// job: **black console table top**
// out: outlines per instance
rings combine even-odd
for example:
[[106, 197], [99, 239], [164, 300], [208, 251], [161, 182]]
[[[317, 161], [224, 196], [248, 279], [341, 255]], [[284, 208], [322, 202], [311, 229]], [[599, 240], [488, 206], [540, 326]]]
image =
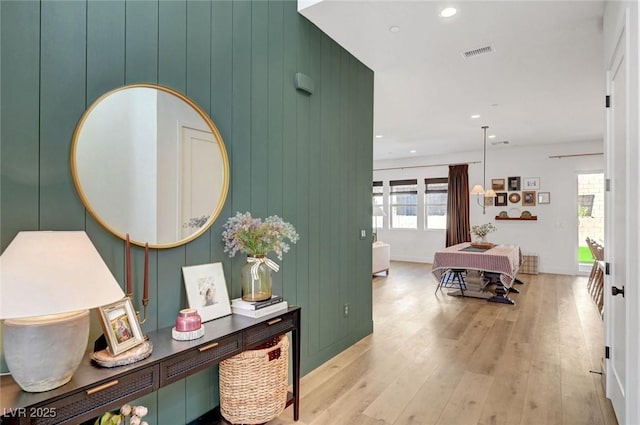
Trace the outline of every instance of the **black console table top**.
[[[10, 376], [0, 376], [0, 424], [33, 425], [73, 425], [91, 419], [141, 396], [155, 391], [164, 386], [218, 363], [227, 358], [259, 345], [278, 335], [292, 332], [293, 391], [286, 405], [294, 404], [294, 420], [298, 420], [299, 411], [300, 351], [300, 307], [291, 306], [284, 310], [256, 319], [234, 314], [204, 323], [205, 333], [202, 338], [189, 341], [176, 341], [171, 336], [171, 327], [147, 333], [154, 348], [150, 357], [133, 364], [111, 368], [102, 368], [91, 362], [90, 353], [86, 354], [70, 382], [58, 388], [42, 393], [23, 392]], [[55, 355], [55, 353], [43, 353], [43, 355]]]

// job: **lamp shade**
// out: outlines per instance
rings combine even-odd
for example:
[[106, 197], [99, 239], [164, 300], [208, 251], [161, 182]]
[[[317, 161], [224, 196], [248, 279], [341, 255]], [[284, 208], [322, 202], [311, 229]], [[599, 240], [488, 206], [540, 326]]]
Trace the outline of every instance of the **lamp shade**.
[[485, 192], [484, 197], [488, 197], [495, 198], [497, 196], [495, 191], [493, 189], [489, 189]]
[[480, 195], [485, 193], [484, 189], [483, 189], [482, 185], [474, 185], [470, 193], [473, 195]]
[[84, 231], [22, 231], [16, 236], [0, 257], [0, 319], [21, 318], [65, 313], [89, 309], [114, 302], [124, 297], [123, 291]]

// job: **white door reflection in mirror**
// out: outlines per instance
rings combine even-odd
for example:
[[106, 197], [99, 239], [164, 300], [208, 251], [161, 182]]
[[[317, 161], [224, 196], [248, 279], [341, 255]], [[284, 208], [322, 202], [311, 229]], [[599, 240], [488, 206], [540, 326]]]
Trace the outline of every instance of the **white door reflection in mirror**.
[[[217, 143], [210, 131], [203, 131], [185, 126], [182, 130], [181, 135], [182, 158], [181, 191], [182, 199], [180, 203], [182, 207], [181, 215], [182, 231], [182, 237], [187, 237], [192, 233], [193, 229], [201, 227], [208, 220], [213, 207], [213, 199], [217, 199], [221, 195], [217, 187], [212, 188], [208, 182], [222, 179], [223, 168], [219, 156], [214, 154], [218, 149]], [[198, 193], [208, 193], [213, 189], [210, 197], [199, 197]]]

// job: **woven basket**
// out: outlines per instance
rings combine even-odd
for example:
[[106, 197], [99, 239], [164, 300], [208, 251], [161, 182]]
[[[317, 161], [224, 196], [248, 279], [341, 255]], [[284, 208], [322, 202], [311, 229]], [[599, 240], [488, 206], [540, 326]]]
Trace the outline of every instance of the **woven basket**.
[[221, 362], [219, 368], [220, 402], [220, 410], [225, 419], [234, 424], [261, 424], [269, 421], [276, 417], [284, 410], [287, 398], [288, 382], [288, 356], [289, 342], [287, 336], [283, 335], [274, 340], [275, 345], [264, 348], [246, 351]]

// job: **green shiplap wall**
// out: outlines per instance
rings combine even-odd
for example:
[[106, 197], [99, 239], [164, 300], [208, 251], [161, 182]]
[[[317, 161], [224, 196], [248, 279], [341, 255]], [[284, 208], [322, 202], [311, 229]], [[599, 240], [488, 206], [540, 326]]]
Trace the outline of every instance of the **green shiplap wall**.
[[[179, 309], [187, 305], [181, 274], [181, 266], [222, 261], [231, 297], [240, 296], [239, 273], [244, 258], [227, 258], [220, 240], [222, 223], [237, 211], [251, 211], [254, 216], [278, 215], [295, 225], [302, 238], [281, 260], [281, 271], [274, 275], [274, 291], [302, 308], [302, 368], [304, 374], [371, 332], [371, 239], [359, 239], [359, 228], [370, 229], [370, 185], [372, 174], [373, 73], [299, 14], [294, 1], [162, 0], [60, 1], [0, 1], [1, 41], [0, 250], [4, 250], [19, 230], [86, 230], [117, 279], [124, 282], [124, 243], [103, 230], [85, 210], [75, 192], [68, 162], [73, 130], [83, 111], [101, 94], [120, 85], [142, 82], [161, 83], [185, 93], [209, 113], [222, 134], [230, 158], [231, 184], [228, 199], [218, 221], [203, 236], [183, 246], [165, 250], [152, 250], [150, 271], [151, 297], [145, 331], [171, 326]], [[149, 423], [172, 425], [189, 422], [218, 404], [217, 367], [213, 367], [136, 401], [150, 408]], [[293, 82], [296, 71], [310, 76], [316, 85], [313, 96], [295, 90]], [[133, 257], [135, 292], [141, 293], [142, 250], [135, 247]], [[345, 302], [350, 306], [349, 318], [341, 315]], [[94, 315], [93, 334], [99, 328]]]

